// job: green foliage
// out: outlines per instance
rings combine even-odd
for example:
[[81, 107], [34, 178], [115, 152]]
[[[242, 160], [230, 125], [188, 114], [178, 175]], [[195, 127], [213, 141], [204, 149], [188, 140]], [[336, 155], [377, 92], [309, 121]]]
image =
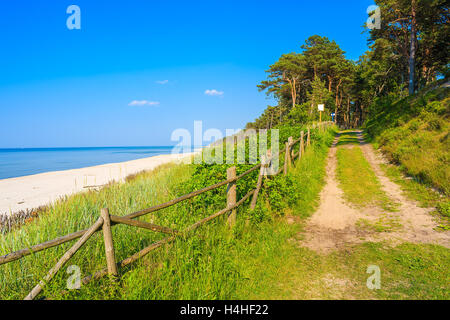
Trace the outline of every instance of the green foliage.
[[[375, 3], [380, 9], [382, 27], [369, 30], [369, 40], [372, 44], [371, 50], [367, 55], [369, 59], [368, 67], [374, 74], [367, 74], [375, 94], [384, 95], [393, 92], [401, 93], [402, 90], [408, 88], [409, 78], [413, 75], [409, 71], [412, 57], [414, 72], [413, 82], [414, 90], [422, 88], [436, 79], [437, 74], [444, 74], [448, 67], [449, 55], [448, 44], [449, 20], [448, 3], [444, 0], [420, 0], [410, 1], [388, 0], [376, 0]], [[414, 56], [410, 55], [411, 40], [416, 48]], [[414, 12], [414, 19], [404, 17], [411, 17]]]
[[[273, 96], [278, 102], [278, 106], [268, 106], [261, 116], [253, 122], [247, 124], [246, 128], [272, 128], [276, 125], [285, 124], [302, 124], [319, 120], [318, 104], [325, 104], [325, 111], [322, 116], [324, 121], [331, 118], [330, 113], [339, 108], [338, 117], [345, 113], [342, 120], [348, 122], [359, 123], [360, 108], [358, 104], [350, 103], [354, 96], [352, 88], [354, 74], [356, 66], [352, 61], [346, 59], [342, 50], [336, 42], [320, 36], [315, 35], [308, 38], [302, 47], [302, 53], [283, 54], [266, 72], [268, 73], [267, 80], [262, 81], [258, 87], [260, 91], [266, 90], [267, 94]], [[347, 102], [344, 110], [343, 101]]]
[[450, 201], [444, 201], [446, 202], [442, 202], [437, 205], [437, 209], [440, 214], [445, 217], [450, 218]]
[[[203, 163], [192, 165], [192, 178], [182, 184], [179, 188], [179, 193], [184, 194], [201, 189], [227, 179], [227, 168], [235, 166], [237, 175], [241, 174], [255, 165], [214, 164], [207, 164]], [[204, 193], [183, 203], [193, 212], [202, 212], [208, 209], [222, 209], [226, 203], [226, 191], [227, 185]], [[256, 170], [244, 178], [238, 180], [236, 184], [237, 186], [237, 199], [242, 198], [246, 193], [254, 188], [259, 171]]]
[[[303, 52], [284, 54], [267, 71], [268, 77], [257, 87], [277, 99], [277, 106], [269, 106], [255, 122], [246, 124], [248, 128], [270, 128], [281, 123], [304, 123], [317, 120], [317, 104], [324, 103], [326, 107], [325, 117], [335, 110], [337, 123], [347, 128], [360, 127], [366, 119], [383, 112], [389, 112], [389, 107], [393, 102], [426, 88], [439, 78], [444, 78], [443, 83], [449, 80], [449, 61], [448, 36], [450, 29], [448, 6], [445, 0], [419, 0], [413, 1], [375, 0], [381, 12], [381, 28], [369, 29], [369, 49], [356, 63], [347, 59], [337, 43], [319, 35], [310, 36], [301, 47]], [[442, 115], [445, 113], [445, 107], [437, 104], [432, 108], [439, 108], [431, 112]], [[416, 49], [414, 54], [410, 54], [412, 43]], [[414, 14], [415, 19], [408, 18]], [[399, 118], [400, 123], [405, 119]]]
[[309, 113], [309, 105], [308, 103], [304, 103], [300, 105], [296, 104], [289, 112], [289, 119], [290, 123], [294, 124], [299, 123], [307, 123], [311, 121], [312, 119]]
[[[44, 295], [52, 299], [226, 299], [250, 297], [260, 292], [266, 292], [273, 286], [265, 283], [276, 280], [277, 271], [284, 262], [285, 240], [292, 235], [293, 229], [278, 219], [279, 213], [271, 210], [263, 191], [255, 210], [250, 211], [247, 204], [237, 209], [237, 224], [231, 231], [221, 218], [212, 221], [198, 232], [182, 238], [153, 252], [132, 265], [119, 269], [121, 280], [116, 283], [104, 278], [62, 295], [68, 276], [64, 267], [44, 290]], [[97, 192], [77, 194], [60, 201], [43, 213], [39, 219], [7, 234], [0, 238], [0, 254], [2, 255], [88, 227], [96, 220], [101, 207], [109, 207], [111, 214], [123, 215], [173, 199], [189, 190], [216, 183], [225, 179], [226, 165], [213, 165], [201, 164], [196, 166], [186, 165], [165, 165], [151, 172], [140, 173], [120, 184], [112, 184]], [[68, 243], [27, 257], [0, 267], [0, 299], [22, 299], [73, 243]], [[183, 202], [141, 218], [145, 221], [182, 230], [193, 223], [213, 213], [216, 208], [225, 206], [225, 189], [222, 194], [206, 193], [202, 201], [188, 204]], [[293, 171], [290, 180], [307, 191], [301, 195], [299, 212], [313, 212], [312, 200], [316, 198], [320, 189], [318, 180], [323, 179], [327, 145], [313, 145]], [[121, 225], [112, 228], [117, 261], [126, 258], [154, 242], [162, 239], [165, 235]], [[105, 267], [103, 238], [97, 232], [71, 260], [70, 264], [79, 266], [83, 277]], [[238, 196], [255, 187], [255, 180], [249, 183], [243, 179], [243, 184], [237, 186]], [[322, 141], [321, 135], [327, 136], [328, 142], [332, 133], [319, 133], [313, 129], [312, 134], [313, 141]], [[313, 172], [297, 174], [296, 171], [306, 166]], [[282, 137], [291, 135], [290, 128], [283, 128]], [[246, 169], [244, 165], [238, 169], [238, 174]], [[292, 195], [292, 185], [285, 188]], [[253, 223], [246, 225], [247, 217]], [[266, 266], [262, 271], [260, 265]]]
[[271, 210], [272, 211], [279, 214], [282, 214], [284, 209], [291, 207], [298, 202], [299, 198], [299, 194], [295, 184], [295, 181], [291, 175], [285, 176], [279, 175], [267, 180], [264, 185], [263, 191], [269, 202]]
[[248, 213], [247, 213], [249, 217], [251, 222], [255, 225], [260, 223], [264, 221], [268, 221], [272, 220], [273, 217], [270, 210], [267, 206], [262, 200], [258, 200], [254, 210], [248, 209]]
[[324, 104], [325, 108], [322, 117], [322, 121], [331, 120], [330, 114], [333, 110], [334, 105], [332, 93], [327, 89], [325, 80], [320, 79], [320, 77], [315, 77], [311, 83], [311, 91], [307, 93], [308, 99], [307, 103], [309, 106], [310, 120], [319, 120], [319, 112], [317, 108], [317, 104]]
[[[189, 181], [181, 183], [178, 189], [178, 194], [185, 194], [214, 184], [227, 179], [226, 173], [228, 168], [235, 166], [237, 175], [241, 174], [254, 166], [254, 164], [208, 164], [204, 163], [198, 164], [192, 164], [192, 177]], [[282, 214], [283, 210], [294, 205], [298, 200], [298, 194], [291, 176], [276, 176], [265, 179], [260, 198], [264, 199], [271, 208], [271, 211], [278, 214]], [[224, 186], [200, 195], [184, 203], [186, 210], [193, 212], [203, 212], [209, 209], [214, 210], [222, 209], [226, 202], [226, 186]], [[247, 192], [255, 188], [259, 170], [256, 170], [249, 175], [237, 181], [237, 200], [245, 196]], [[276, 128], [279, 134], [280, 151], [284, 149], [284, 145], [290, 137], [298, 138], [303, 127], [299, 126], [280, 125]], [[313, 143], [321, 145], [326, 143], [325, 140], [329, 139], [329, 135], [325, 133], [319, 134], [318, 130], [314, 128], [311, 132]], [[250, 214], [256, 216], [258, 221], [267, 216], [266, 211], [259, 209], [255, 209], [256, 212]], [[249, 158], [249, 145], [245, 145], [247, 163]], [[271, 133], [269, 130], [268, 135], [268, 144], [271, 145]], [[237, 148], [235, 148], [235, 163], [236, 161]], [[281, 166], [283, 163], [284, 159], [280, 159]], [[224, 158], [227, 152], [223, 152]]]

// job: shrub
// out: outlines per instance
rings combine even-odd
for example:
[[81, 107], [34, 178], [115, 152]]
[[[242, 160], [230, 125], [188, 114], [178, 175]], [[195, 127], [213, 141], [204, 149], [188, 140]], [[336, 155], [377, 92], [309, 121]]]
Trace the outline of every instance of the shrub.
[[450, 218], [450, 201], [446, 201], [448, 202], [442, 202], [438, 204], [437, 209], [441, 215], [445, 216]]

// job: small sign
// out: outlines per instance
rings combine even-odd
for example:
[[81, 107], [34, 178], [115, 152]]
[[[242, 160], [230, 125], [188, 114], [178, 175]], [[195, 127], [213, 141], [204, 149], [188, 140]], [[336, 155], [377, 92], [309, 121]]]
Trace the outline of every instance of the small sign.
[[318, 111], [324, 111], [324, 104], [319, 104], [318, 107]]

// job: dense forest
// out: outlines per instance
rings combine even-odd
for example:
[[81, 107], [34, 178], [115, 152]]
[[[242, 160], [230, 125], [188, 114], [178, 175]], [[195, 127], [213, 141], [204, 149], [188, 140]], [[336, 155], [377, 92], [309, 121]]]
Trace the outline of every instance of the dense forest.
[[335, 41], [315, 34], [307, 39], [298, 52], [283, 54], [267, 71], [268, 77], [257, 86], [260, 90], [275, 98], [277, 105], [267, 107], [259, 118], [247, 124], [246, 128], [272, 128], [280, 124], [290, 124], [303, 123], [319, 120], [317, 104], [324, 104], [326, 109], [321, 120], [330, 120], [332, 112], [336, 115], [333, 121], [345, 128], [359, 127], [375, 112], [379, 111], [378, 105], [388, 105], [385, 101], [394, 101], [411, 95], [439, 79], [449, 79], [449, 45], [450, 31], [448, 3], [444, 0], [375, 0], [381, 14], [381, 28], [372, 28], [364, 27], [364, 31], [369, 33], [368, 42], [369, 50], [356, 61], [347, 59], [344, 52]]

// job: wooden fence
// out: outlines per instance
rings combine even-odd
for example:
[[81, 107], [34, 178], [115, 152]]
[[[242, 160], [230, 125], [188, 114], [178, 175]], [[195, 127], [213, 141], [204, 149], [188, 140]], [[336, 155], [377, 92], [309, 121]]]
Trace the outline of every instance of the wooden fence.
[[[76, 239], [78, 240], [59, 260], [47, 274], [30, 292], [24, 300], [32, 300], [41, 292], [43, 288], [69, 260], [89, 239], [95, 233], [102, 229], [105, 247], [106, 267], [82, 279], [81, 283], [86, 284], [95, 279], [108, 275], [118, 277], [118, 270], [132, 263], [165, 244], [173, 241], [178, 237], [186, 234], [196, 229], [202, 225], [229, 212], [227, 223], [231, 228], [236, 222], [236, 209], [252, 196], [251, 209], [255, 209], [258, 194], [262, 186], [263, 178], [271, 167], [272, 159], [277, 155], [270, 155], [270, 149], [263, 161], [240, 175], [236, 175], [236, 167], [230, 167], [227, 171], [227, 179], [218, 183], [190, 193], [162, 204], [123, 216], [111, 215], [107, 208], [101, 210], [100, 216], [90, 228], [66, 235], [28, 248], [22, 249], [0, 257], [0, 265], [20, 259], [28, 255], [57, 246]], [[227, 207], [191, 225], [184, 230], [180, 231], [146, 222], [140, 221], [134, 219], [171, 206], [219, 187], [227, 185]], [[169, 236], [150, 245], [131, 256], [119, 262], [116, 262], [111, 227], [118, 224], [123, 224], [166, 234]], [[311, 134], [309, 127], [306, 132], [301, 131], [298, 139], [289, 138], [284, 149], [279, 152], [278, 157], [284, 152], [285, 158], [283, 167], [273, 174], [277, 175], [282, 172], [286, 175], [293, 162], [296, 158], [300, 159], [306, 148], [311, 145]], [[259, 169], [260, 171], [255, 189], [251, 190], [241, 199], [237, 201], [236, 196], [236, 181]], [[332, 122], [322, 122], [312, 126], [319, 130], [325, 130], [333, 124]], [[294, 151], [294, 146], [299, 143], [298, 151]]]

